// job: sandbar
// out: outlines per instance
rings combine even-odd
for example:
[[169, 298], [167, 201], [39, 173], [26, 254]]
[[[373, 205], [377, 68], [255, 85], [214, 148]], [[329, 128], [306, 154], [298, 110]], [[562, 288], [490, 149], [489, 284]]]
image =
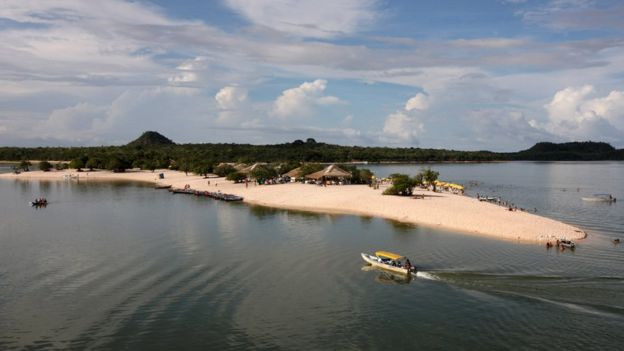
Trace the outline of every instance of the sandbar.
[[[485, 202], [466, 196], [422, 190], [415, 191], [425, 197], [417, 199], [411, 197], [389, 196], [382, 195], [383, 188], [375, 189], [366, 185], [339, 185], [325, 186], [297, 183], [262, 185], [240, 183], [236, 184], [223, 178], [213, 178], [209, 179], [189, 173], [168, 170], [146, 171], [134, 171], [115, 173], [107, 171], [82, 172], [64, 170], [46, 172], [36, 171], [24, 172], [20, 174], [0, 174], [0, 178], [9, 179], [38, 180], [95, 181], [122, 180], [148, 182], [160, 185], [170, 185], [181, 188], [188, 184], [193, 189], [200, 191], [219, 191], [244, 197], [244, 203], [277, 208], [318, 212], [348, 214], [379, 217], [422, 226], [437, 227], [462, 233], [500, 239], [530, 242], [541, 242], [555, 238], [575, 240], [586, 238], [586, 234], [583, 230], [568, 224], [532, 213], [521, 211], [510, 211], [503, 207]], [[164, 175], [164, 179], [159, 179], [160, 172]]]

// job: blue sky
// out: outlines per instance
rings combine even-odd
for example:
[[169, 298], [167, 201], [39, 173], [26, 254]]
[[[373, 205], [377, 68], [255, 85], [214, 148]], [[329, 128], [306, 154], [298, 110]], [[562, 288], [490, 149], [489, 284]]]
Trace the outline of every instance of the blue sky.
[[349, 145], [411, 146], [456, 149], [509, 151], [527, 148], [539, 141], [601, 140], [624, 148], [624, 16], [623, 1], [560, 0], [548, 1], [516, 0], [469, 1], [283, 0], [155, 1], [4, 0], [0, 6], [0, 146], [110, 145], [126, 143], [145, 130], [157, 130], [178, 142], [221, 142], [278, 143], [311, 137], [320, 141]]

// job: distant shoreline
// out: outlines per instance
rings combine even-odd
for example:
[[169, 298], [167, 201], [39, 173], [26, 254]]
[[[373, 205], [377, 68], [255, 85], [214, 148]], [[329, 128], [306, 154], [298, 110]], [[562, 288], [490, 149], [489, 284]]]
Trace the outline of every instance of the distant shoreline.
[[[117, 180], [146, 182], [158, 185], [171, 185], [175, 188], [182, 188], [187, 184], [193, 189], [200, 191], [219, 191], [244, 197], [244, 203], [283, 209], [380, 217], [401, 222], [451, 230], [462, 233], [499, 239], [526, 242], [543, 242], [557, 238], [565, 238], [575, 240], [586, 238], [586, 234], [583, 230], [556, 220], [521, 211], [509, 211], [505, 208], [465, 196], [421, 190], [415, 192], [425, 195], [424, 199], [381, 195], [382, 189], [374, 189], [366, 185], [321, 186], [297, 183], [271, 185], [235, 184], [222, 178], [206, 179], [200, 176], [170, 170], [138, 171], [115, 173], [107, 171], [79, 172], [72, 170], [46, 172], [32, 171], [19, 174], [8, 173], [0, 174], [0, 179], [67, 181], [113, 181]], [[164, 180], [157, 177], [160, 173], [164, 174]]]

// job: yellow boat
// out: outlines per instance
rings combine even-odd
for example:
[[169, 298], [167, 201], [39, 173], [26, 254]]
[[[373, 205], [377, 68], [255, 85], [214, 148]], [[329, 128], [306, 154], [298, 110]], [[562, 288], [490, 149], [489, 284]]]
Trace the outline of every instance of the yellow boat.
[[361, 255], [365, 262], [369, 263], [373, 266], [377, 267], [394, 272], [403, 274], [416, 276], [417, 268], [411, 264], [407, 264], [408, 260], [405, 256], [398, 254], [386, 251], [378, 251], [373, 255], [362, 253]]

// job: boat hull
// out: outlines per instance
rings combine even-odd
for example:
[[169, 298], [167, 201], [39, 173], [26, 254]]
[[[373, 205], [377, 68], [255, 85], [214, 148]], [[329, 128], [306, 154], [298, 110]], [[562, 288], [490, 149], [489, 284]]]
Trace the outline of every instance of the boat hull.
[[389, 271], [405, 275], [410, 275], [416, 277], [416, 271], [409, 271], [405, 268], [393, 266], [377, 261], [376, 256], [369, 255], [364, 253], [361, 253], [363, 260], [368, 263], [375, 267], [377, 267]]

